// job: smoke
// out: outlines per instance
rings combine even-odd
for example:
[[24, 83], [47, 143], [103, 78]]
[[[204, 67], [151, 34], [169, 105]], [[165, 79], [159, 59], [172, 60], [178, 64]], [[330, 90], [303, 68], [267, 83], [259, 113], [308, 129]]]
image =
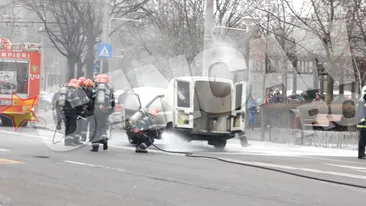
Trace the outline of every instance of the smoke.
[[[161, 143], [163, 144], [162, 147], [166, 150], [172, 151], [187, 152], [195, 152], [199, 151], [208, 150], [209, 149], [207, 145], [202, 142], [190, 142], [186, 141], [183, 137], [177, 134], [169, 132], [166, 132], [162, 134], [162, 139]], [[159, 146], [161, 145], [156, 145]]]

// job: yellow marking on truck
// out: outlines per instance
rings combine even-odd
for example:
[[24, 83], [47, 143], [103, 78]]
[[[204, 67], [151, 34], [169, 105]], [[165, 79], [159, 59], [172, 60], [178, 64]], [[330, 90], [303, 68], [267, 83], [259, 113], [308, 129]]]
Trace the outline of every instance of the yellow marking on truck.
[[24, 162], [17, 161], [13, 160], [0, 158], [0, 165], [3, 164], [23, 164]]

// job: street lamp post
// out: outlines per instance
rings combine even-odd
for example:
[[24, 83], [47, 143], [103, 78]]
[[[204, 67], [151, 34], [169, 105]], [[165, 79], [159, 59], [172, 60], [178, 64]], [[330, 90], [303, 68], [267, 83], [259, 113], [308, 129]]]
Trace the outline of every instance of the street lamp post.
[[211, 57], [209, 49], [212, 42], [212, 36], [214, 21], [214, 15], [213, 11], [214, 5], [214, 1], [212, 0], [206, 0], [205, 17], [205, 21], [204, 40], [204, 48], [203, 57], [202, 72], [203, 70], [202, 76], [208, 76], [208, 71], [210, 70], [205, 68], [208, 68], [210, 65], [211, 61]]
[[[111, 29], [111, 25], [114, 20], [122, 21], [126, 21], [137, 22], [142, 23], [142, 20], [140, 19], [136, 20], [136, 19], [120, 18], [112, 18], [109, 20], [108, 29], [108, 33], [109, 33]], [[110, 42], [110, 38], [108, 39]], [[111, 36], [107, 36], [109, 37]]]
[[[109, 18], [110, 20], [109, 13], [109, 6], [111, 2], [111, 0], [101, 0], [103, 7], [103, 18], [102, 35], [102, 43], [106, 43], [108, 42], [109, 30]], [[102, 74], [104, 67], [105, 66], [106, 66], [108, 71], [108, 59], [103, 59], [100, 63], [100, 71]]]
[[41, 44], [41, 67], [40, 65], [41, 73], [41, 77], [43, 77], [42, 83], [43, 89], [45, 92], [47, 85], [47, 81], [48, 79], [47, 74], [46, 67], [44, 63], [45, 58], [44, 53], [45, 55], [44, 48], [45, 50], [44, 40], [44, 36], [43, 34], [44, 30], [41, 26], [38, 30], [39, 34], [40, 32]]
[[[120, 18], [117, 18], [113, 17], [115, 18], [110, 18], [108, 21], [106, 34], [107, 34], [105, 38], [107, 40], [103, 42], [105, 42], [109, 44], [110, 43], [111, 43], [110, 33], [112, 24], [112, 22], [116, 20], [121, 21], [137, 22], [142, 23], [142, 20], [141, 19], [135, 20], [137, 19]], [[104, 63], [108, 61], [108, 59], [104, 59], [106, 60], [101, 61], [100, 69], [100, 73], [104, 73], [103, 72]]]

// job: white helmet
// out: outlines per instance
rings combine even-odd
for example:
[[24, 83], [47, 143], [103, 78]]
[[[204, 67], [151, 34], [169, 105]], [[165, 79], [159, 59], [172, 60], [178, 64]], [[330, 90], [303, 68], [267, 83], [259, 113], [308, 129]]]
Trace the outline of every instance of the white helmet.
[[364, 86], [363, 88], [362, 86], [361, 93], [361, 97], [364, 97], [366, 94], [366, 86]]

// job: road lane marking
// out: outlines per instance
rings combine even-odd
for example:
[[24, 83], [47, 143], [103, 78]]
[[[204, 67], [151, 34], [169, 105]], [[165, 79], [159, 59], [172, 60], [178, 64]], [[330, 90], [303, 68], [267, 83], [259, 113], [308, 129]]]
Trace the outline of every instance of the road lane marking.
[[65, 160], [64, 162], [66, 163], [78, 165], [83, 166], [89, 167], [93, 167], [107, 169], [113, 170], [121, 172], [125, 172], [125, 170], [124, 169], [116, 168], [109, 167], [105, 166], [99, 165], [90, 164], [81, 162], [71, 161]]
[[345, 177], [358, 179], [362, 179], [366, 180], [366, 176], [349, 174], [345, 173], [329, 171], [321, 170], [306, 168], [297, 167], [282, 165], [274, 164], [259, 162], [244, 161], [233, 159], [223, 158], [219, 158], [226, 161], [238, 162], [237, 163], [249, 164], [257, 166], [273, 168], [275, 168], [299, 171], [317, 173], [322, 174], [326, 174], [331, 175]]
[[3, 164], [23, 164], [24, 162], [17, 161], [13, 160], [0, 158], [0, 165]]
[[352, 166], [344, 165], [330, 164], [324, 164], [327, 165], [331, 166], [340, 167], [347, 168], [357, 170], [366, 170], [366, 167], [360, 167]]
[[5, 152], [10, 152], [10, 150], [5, 149], [1, 149], [0, 147], [0, 151]]

